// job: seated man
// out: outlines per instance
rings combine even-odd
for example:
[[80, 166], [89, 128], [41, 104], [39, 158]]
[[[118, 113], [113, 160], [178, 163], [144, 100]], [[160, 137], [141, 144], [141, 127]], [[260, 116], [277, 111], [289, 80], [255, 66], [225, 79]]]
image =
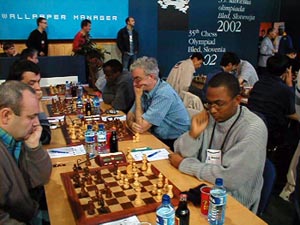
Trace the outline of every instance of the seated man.
[[35, 49], [31, 48], [27, 48], [25, 49], [21, 52], [20, 59], [21, 60], [28, 60], [33, 62], [37, 64], [39, 62], [38, 57], [38, 51]]
[[240, 60], [240, 61], [237, 67], [237, 74], [236, 74], [240, 84], [243, 85], [252, 87], [258, 80], [258, 76], [255, 69], [252, 65], [252, 64], [245, 60]]
[[198, 69], [202, 66], [204, 59], [203, 55], [200, 53], [193, 53], [191, 57], [185, 60], [179, 62], [173, 67], [168, 76], [167, 81], [177, 92], [181, 97], [181, 91], [188, 91], [189, 86], [191, 85], [194, 74], [196, 71], [196, 69]]
[[13, 42], [5, 42], [2, 47], [4, 52], [0, 54], [0, 57], [16, 57], [20, 55], [17, 51], [16, 52], [15, 46]]
[[[267, 156], [272, 161], [275, 166], [277, 174], [277, 178], [275, 184], [275, 192], [281, 191], [286, 181], [286, 176], [290, 162], [295, 150], [296, 146], [293, 146], [290, 138], [291, 134], [290, 125], [290, 118], [299, 122], [299, 117], [295, 110], [295, 96], [293, 88], [291, 69], [288, 57], [283, 55], [275, 55], [267, 59], [267, 71], [254, 86], [250, 93], [250, 96], [248, 100], [248, 106], [251, 110], [262, 114], [265, 118], [268, 130], [268, 149]], [[297, 140], [296, 145], [299, 144]]]
[[182, 101], [174, 89], [167, 83], [159, 79], [159, 71], [157, 61], [153, 58], [143, 57], [138, 59], [131, 65], [130, 69], [132, 74], [135, 93], [135, 103], [127, 115], [127, 124], [134, 132], [143, 133], [149, 130], [158, 138], [172, 149], [174, 141], [182, 134], [189, 129], [190, 121], [189, 115]]
[[39, 142], [42, 129], [39, 123], [38, 117], [39, 109], [39, 102], [36, 96], [34, 89], [27, 85], [18, 81], [9, 81], [0, 85], [0, 178], [1, 176], [0, 188], [1, 192], [0, 197], [0, 224], [38, 224], [30, 222], [36, 221], [39, 214], [39, 206], [37, 196], [33, 194], [33, 189], [40, 187], [47, 183], [51, 174], [52, 165], [47, 151], [43, 150]]
[[41, 100], [42, 96], [42, 92], [40, 86], [40, 78], [41, 80], [40, 71], [38, 65], [30, 61], [26, 60], [22, 60], [15, 63], [14, 63], [10, 69], [9, 76], [8, 74], [7, 80], [17, 80], [27, 84], [33, 88], [36, 92], [36, 94], [39, 100], [39, 112], [38, 117], [41, 125], [43, 129], [40, 141], [44, 144], [49, 144], [51, 140], [51, 134], [50, 125], [48, 121], [47, 117], [43, 109], [42, 103]]
[[123, 70], [123, 66], [117, 59], [112, 59], [103, 64], [103, 70], [105, 75], [106, 81], [107, 81], [102, 93], [103, 101], [108, 104], [111, 104], [114, 109], [120, 110], [127, 113], [133, 104], [135, 99], [134, 94], [132, 76], [126, 71], [122, 72]]
[[208, 111], [204, 110], [192, 118], [191, 129], [178, 138], [174, 145], [176, 154], [170, 154], [169, 159], [172, 165], [183, 172], [212, 183], [219, 177], [224, 179], [224, 185], [229, 193], [241, 203], [255, 213], [258, 207], [261, 191], [263, 184], [263, 172], [265, 163], [267, 132], [264, 122], [256, 115], [243, 106], [239, 105], [241, 99], [240, 92], [240, 87], [237, 79], [226, 72], [221, 72], [212, 78], [208, 84], [207, 95], [207, 105]]

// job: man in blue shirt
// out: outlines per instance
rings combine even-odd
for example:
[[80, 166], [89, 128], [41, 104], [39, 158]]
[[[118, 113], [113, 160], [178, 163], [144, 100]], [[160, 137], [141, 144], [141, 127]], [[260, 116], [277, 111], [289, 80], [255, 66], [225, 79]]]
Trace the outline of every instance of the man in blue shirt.
[[189, 115], [182, 101], [174, 89], [166, 82], [159, 79], [159, 71], [156, 59], [147, 57], [143, 57], [138, 59], [131, 65], [130, 70], [133, 78], [133, 82], [136, 98], [135, 103], [127, 115], [127, 124], [134, 132], [143, 133], [149, 130], [158, 138], [172, 149], [173, 149], [173, 143], [178, 137], [189, 129], [190, 121]]

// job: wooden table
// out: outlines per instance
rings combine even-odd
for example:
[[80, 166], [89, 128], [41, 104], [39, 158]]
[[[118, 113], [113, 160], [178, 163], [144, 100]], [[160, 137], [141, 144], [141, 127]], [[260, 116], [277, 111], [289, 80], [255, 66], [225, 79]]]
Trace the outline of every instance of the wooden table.
[[[73, 164], [75, 163], [78, 158], [84, 159], [84, 156], [78, 156], [76, 157], [69, 157], [54, 159], [52, 159], [52, 163], [64, 163], [66, 166], [56, 167], [53, 168], [51, 177], [49, 183], [45, 187], [47, 201], [51, 225], [75, 225], [75, 222], [60, 175], [60, 173], [72, 171]], [[233, 198], [234, 197], [228, 196], [228, 200], [225, 223], [227, 225], [262, 225], [266, 223]], [[158, 160], [151, 163], [156, 167], [173, 183], [182, 191], [186, 191], [204, 182], [194, 177], [182, 173], [169, 164], [169, 160]], [[147, 133], [140, 135], [140, 142], [134, 143], [131, 141], [127, 141], [119, 142], [119, 149], [125, 152], [129, 149], [148, 146], [154, 148], [164, 148], [168, 149], [169, 148], [152, 135]], [[201, 224], [208, 224], [206, 218], [201, 215], [199, 207], [195, 207], [193, 204], [189, 203], [190, 215], [190, 225]], [[52, 130], [52, 139], [50, 145], [45, 145], [44, 148], [46, 149], [65, 146], [66, 144], [60, 129]], [[156, 217], [155, 212], [137, 216], [142, 221], [146, 221], [150, 222], [154, 225]], [[110, 106], [103, 104], [101, 108], [106, 110]]]

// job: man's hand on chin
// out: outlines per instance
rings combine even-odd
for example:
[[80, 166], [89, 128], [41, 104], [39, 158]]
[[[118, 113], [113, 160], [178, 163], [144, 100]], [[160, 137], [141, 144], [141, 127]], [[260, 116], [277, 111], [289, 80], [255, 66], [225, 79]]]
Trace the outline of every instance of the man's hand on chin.
[[172, 166], [173, 166], [178, 169], [179, 166], [183, 159], [184, 159], [180, 154], [176, 153], [172, 153], [170, 154], [169, 155], [169, 160]]

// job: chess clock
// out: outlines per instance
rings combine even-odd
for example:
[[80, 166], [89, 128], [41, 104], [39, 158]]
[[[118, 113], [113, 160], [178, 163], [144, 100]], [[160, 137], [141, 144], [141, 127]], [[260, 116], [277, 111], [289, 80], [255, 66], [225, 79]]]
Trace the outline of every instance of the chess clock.
[[95, 161], [97, 164], [97, 165], [101, 166], [118, 165], [122, 165], [126, 164], [126, 157], [124, 153], [122, 152], [118, 152], [114, 153], [100, 154], [95, 157]]

